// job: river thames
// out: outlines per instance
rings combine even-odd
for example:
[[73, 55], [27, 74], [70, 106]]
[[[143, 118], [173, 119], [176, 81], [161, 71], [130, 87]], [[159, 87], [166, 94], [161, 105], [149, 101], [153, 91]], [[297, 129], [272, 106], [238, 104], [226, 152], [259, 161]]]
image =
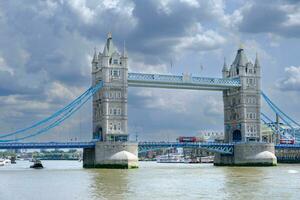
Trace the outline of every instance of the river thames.
[[27, 161], [18, 161], [17, 164], [0, 167], [0, 200], [7, 200], [97, 200], [105, 199], [109, 200], [128, 199], [140, 200], [165, 199], [175, 200], [179, 199], [252, 199], [300, 199], [300, 164], [281, 164], [276, 167], [216, 167], [211, 164], [164, 164], [152, 162], [140, 162], [140, 168], [128, 170], [92, 169], [82, 169], [82, 163], [75, 161], [43, 161], [45, 168], [40, 170], [28, 168], [31, 163]]

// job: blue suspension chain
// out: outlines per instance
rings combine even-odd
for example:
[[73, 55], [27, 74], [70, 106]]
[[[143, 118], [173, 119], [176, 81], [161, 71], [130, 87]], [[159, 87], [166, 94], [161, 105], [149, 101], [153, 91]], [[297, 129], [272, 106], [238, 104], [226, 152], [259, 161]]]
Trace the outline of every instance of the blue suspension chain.
[[[96, 92], [103, 86], [103, 82], [99, 82], [95, 87], [93, 87], [91, 91], [85, 100], [76, 108], [75, 106], [71, 108], [68, 112], [63, 115], [64, 116], [58, 119], [54, 122], [46, 127], [42, 129], [37, 132], [30, 135], [15, 139], [0, 140], [0, 142], [7, 142], [18, 141], [33, 137], [41, 134], [44, 133], [49, 130], [59, 125], [64, 121], [70, 117], [71, 116], [85, 104], [95, 93]], [[82, 98], [80, 101], [81, 102]]]
[[87, 95], [89, 94], [92, 89], [92, 87], [91, 87], [87, 90], [81, 95], [65, 107], [62, 109], [56, 112], [50, 116], [30, 126], [14, 132], [7, 134], [1, 134], [0, 138], [3, 138], [19, 134], [34, 128], [44, 124], [45, 123], [49, 121], [58, 116], [67, 110], [73, 107], [79, 100], [83, 98]]
[[286, 114], [280, 109], [271, 101], [269, 97], [267, 97], [267, 95], [262, 92], [261, 94], [270, 106], [270, 103], [278, 112], [275, 113], [279, 114], [277, 113], [279, 112], [283, 115], [288, 119], [295, 124], [300, 127], [300, 124], [298, 123]]
[[287, 116], [287, 115], [282, 112], [279, 111], [277, 107], [277, 110], [276, 107], [274, 103], [272, 102], [271, 101], [263, 92], [262, 94], [267, 103], [271, 108], [279, 117], [281, 119], [291, 128], [293, 129], [293, 126], [287, 121], [289, 120], [285, 120], [287, 119], [282, 116], [282, 115]]

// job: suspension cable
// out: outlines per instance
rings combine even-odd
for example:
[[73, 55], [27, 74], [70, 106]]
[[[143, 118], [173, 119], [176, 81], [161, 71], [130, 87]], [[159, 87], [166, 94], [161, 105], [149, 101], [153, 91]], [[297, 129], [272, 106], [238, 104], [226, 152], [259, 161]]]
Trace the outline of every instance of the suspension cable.
[[[32, 137], [33, 137], [49, 130], [57, 126], [62, 122], [68, 118], [75, 112], [85, 104], [95, 93], [97, 91], [103, 86], [103, 82], [102, 81], [93, 87], [91, 87], [85, 92], [64, 108], [55, 113], [49, 117], [29, 127], [0, 137], [1, 138], [2, 138], [14, 135], [28, 130], [46, 123], [47, 122], [55, 117], [60, 115], [65, 111], [67, 111], [64, 115], [46, 127], [35, 133], [30, 135], [15, 139], [1, 140], [0, 141], [0, 142], [4, 142], [17, 141]], [[85, 98], [86, 98], [83, 103], [79, 103]], [[77, 108], [75, 107], [79, 104]]]

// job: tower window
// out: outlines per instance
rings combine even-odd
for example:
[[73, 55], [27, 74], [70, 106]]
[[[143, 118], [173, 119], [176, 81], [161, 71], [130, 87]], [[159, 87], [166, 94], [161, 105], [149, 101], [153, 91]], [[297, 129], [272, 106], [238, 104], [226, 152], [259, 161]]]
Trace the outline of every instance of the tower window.
[[113, 62], [113, 64], [118, 64], [118, 60], [116, 59], [114, 59]]
[[118, 70], [114, 70], [113, 69], [112, 74], [114, 77], [119, 77], [120, 75], [120, 71]]
[[121, 123], [119, 121], [118, 125], [118, 129], [120, 132], [121, 128]]

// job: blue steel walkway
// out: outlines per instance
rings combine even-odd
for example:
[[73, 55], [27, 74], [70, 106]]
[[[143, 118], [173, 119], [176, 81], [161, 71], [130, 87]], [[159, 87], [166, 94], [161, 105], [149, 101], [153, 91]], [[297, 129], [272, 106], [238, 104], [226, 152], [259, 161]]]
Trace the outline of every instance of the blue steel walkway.
[[[141, 153], [154, 150], [165, 148], [177, 148], [181, 147], [200, 148], [215, 152], [227, 154], [232, 154], [233, 152], [233, 145], [231, 144], [213, 143], [188, 143], [168, 142], [141, 142], [138, 144], [139, 148], [139, 152]], [[31, 142], [25, 143], [0, 143], [0, 149], [43, 149], [66, 148], [91, 148], [95, 147], [96, 141], [93, 141], [89, 142], [58, 142], [36, 143]]]
[[[139, 142], [138, 147], [140, 153], [147, 153], [145, 152], [156, 150], [168, 148], [199, 148], [204, 149], [208, 151], [213, 152], [225, 154], [233, 154], [233, 148], [234, 144], [230, 143], [226, 144], [227, 143], [190, 143], [168, 142]], [[36, 143], [38, 142], [18, 143], [0, 143], [0, 149], [51, 149], [64, 148], [68, 149], [73, 148], [94, 148], [97, 141], [92, 141], [90, 142], [46, 142], [42, 143], [42, 142]], [[293, 144], [295, 145], [287, 144], [279, 144], [274, 146], [277, 149], [300, 149], [300, 144]]]
[[237, 88], [242, 86], [238, 78], [233, 79], [229, 78], [218, 78], [200, 77], [196, 77], [189, 75], [171, 75], [155, 74], [133, 73], [128, 73], [128, 85], [132, 87], [144, 87], [178, 89], [202, 90], [210, 90], [221, 91], [232, 88]]
[[66, 148], [68, 149], [73, 148], [91, 148], [95, 147], [95, 142], [55, 142], [39, 143], [35, 143], [29, 142], [31, 143], [0, 143], [0, 149], [47, 149]]

